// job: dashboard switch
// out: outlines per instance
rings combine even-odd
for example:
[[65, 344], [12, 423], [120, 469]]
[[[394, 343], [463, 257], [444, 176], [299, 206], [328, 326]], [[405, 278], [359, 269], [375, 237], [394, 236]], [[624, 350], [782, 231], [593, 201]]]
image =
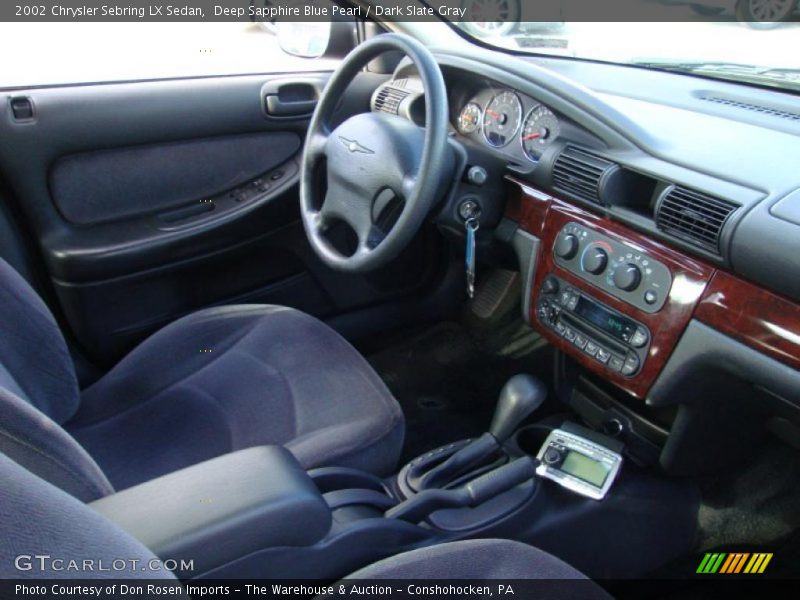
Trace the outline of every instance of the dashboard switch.
[[636, 372], [639, 366], [639, 361], [636, 356], [631, 354], [626, 359], [621, 370], [622, 374], [627, 375], [631, 375]]
[[608, 363], [609, 368], [614, 371], [619, 372], [621, 371], [624, 365], [624, 361], [622, 358], [615, 356], [611, 356], [611, 357]]
[[471, 184], [477, 186], [481, 186], [487, 181], [488, 177], [487, 170], [480, 166], [473, 166], [468, 170], [467, 175], [467, 181]]
[[582, 264], [583, 268], [590, 273], [595, 274], [600, 274], [605, 270], [608, 263], [608, 253], [603, 249], [598, 247], [594, 247], [584, 254]]
[[598, 361], [604, 364], [608, 362], [611, 356], [610, 352], [602, 348], [598, 348], [596, 355]]
[[647, 344], [649, 336], [646, 330], [640, 327], [639, 326], [631, 337], [630, 341], [631, 345], [637, 348], [642, 348]]
[[616, 269], [613, 276], [614, 285], [618, 288], [627, 291], [633, 291], [638, 287], [641, 281], [642, 275], [641, 271], [637, 265], [630, 263], [628, 263]]
[[553, 294], [557, 293], [559, 289], [559, 285], [558, 280], [554, 277], [550, 276], [545, 279], [542, 284], [542, 293], [547, 294]]
[[558, 256], [565, 259], [572, 259], [577, 253], [579, 245], [579, 240], [574, 234], [568, 233], [559, 236], [555, 246], [555, 251]]
[[657, 293], [653, 290], [647, 290], [644, 295], [644, 300], [647, 304], [652, 305], [658, 301], [658, 297]]

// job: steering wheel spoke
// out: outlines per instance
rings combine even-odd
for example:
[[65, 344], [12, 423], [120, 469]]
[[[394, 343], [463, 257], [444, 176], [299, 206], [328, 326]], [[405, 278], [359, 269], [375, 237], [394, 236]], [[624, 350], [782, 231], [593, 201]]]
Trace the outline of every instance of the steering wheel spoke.
[[319, 224], [326, 229], [337, 221], [344, 222], [355, 234], [358, 240], [359, 246], [367, 247], [373, 225], [372, 219], [367, 200], [358, 196], [358, 191], [347, 189], [331, 180], [324, 201], [319, 211]]
[[315, 132], [310, 132], [306, 139], [304, 151], [306, 159], [312, 161], [316, 164], [319, 160], [327, 155], [327, 145], [330, 138], [330, 133], [326, 130], [328, 129], [323, 127]]

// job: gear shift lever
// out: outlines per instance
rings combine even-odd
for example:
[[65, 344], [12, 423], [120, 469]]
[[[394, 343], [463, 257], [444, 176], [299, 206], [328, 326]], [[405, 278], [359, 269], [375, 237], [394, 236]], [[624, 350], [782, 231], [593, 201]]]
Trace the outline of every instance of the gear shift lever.
[[428, 489], [443, 486], [451, 482], [456, 477], [493, 454], [510, 437], [520, 424], [542, 404], [546, 396], [546, 388], [542, 382], [531, 376], [522, 374], [512, 377], [502, 388], [489, 431], [462, 448], [442, 463], [424, 474], [414, 473], [413, 469], [409, 471], [408, 482], [416, 490]]
[[489, 430], [493, 437], [501, 444], [511, 437], [522, 421], [538, 409], [545, 399], [547, 390], [543, 383], [534, 377], [522, 374], [512, 377], [502, 388]]

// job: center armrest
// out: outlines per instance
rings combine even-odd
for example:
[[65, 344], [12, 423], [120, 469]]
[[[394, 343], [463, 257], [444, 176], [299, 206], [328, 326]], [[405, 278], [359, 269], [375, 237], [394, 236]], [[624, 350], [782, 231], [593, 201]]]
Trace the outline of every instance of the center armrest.
[[271, 547], [312, 545], [326, 535], [331, 525], [330, 510], [315, 485], [291, 453], [281, 446], [259, 446], [224, 455], [169, 474], [100, 499], [88, 505], [141, 541], [162, 559], [182, 559], [194, 561], [191, 572], [175, 572], [180, 578], [194, 577], [258, 550]]

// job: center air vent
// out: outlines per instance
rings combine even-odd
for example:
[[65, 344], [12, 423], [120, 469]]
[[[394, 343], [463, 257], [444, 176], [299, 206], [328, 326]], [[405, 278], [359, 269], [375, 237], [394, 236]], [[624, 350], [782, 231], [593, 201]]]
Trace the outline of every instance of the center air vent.
[[396, 115], [399, 113], [399, 107], [401, 103], [409, 94], [409, 92], [387, 85], [380, 89], [375, 97], [373, 109], [377, 112], [384, 112]]
[[568, 145], [559, 155], [555, 161], [552, 172], [553, 187], [557, 190], [585, 200], [597, 203], [601, 203], [601, 195], [600, 191], [601, 181], [608, 171], [619, 169], [616, 164]]
[[738, 206], [731, 202], [678, 186], [669, 189], [657, 209], [656, 218], [657, 227], [663, 231], [674, 235], [718, 254], [720, 253], [720, 237], [725, 223]]

